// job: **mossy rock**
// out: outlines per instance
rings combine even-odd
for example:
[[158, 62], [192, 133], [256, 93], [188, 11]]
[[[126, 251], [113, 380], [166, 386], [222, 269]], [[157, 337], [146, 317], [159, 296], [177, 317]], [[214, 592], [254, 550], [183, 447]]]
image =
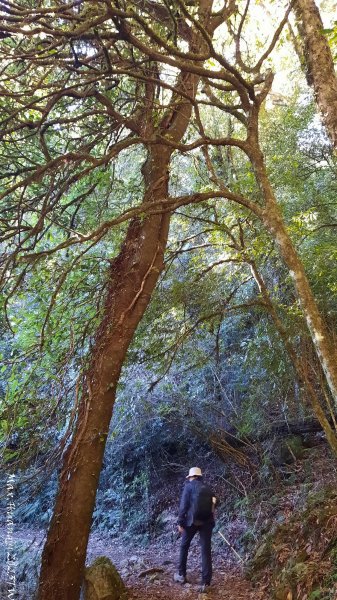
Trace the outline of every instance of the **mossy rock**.
[[124, 583], [117, 570], [109, 558], [103, 556], [97, 558], [91, 565], [85, 569], [84, 582], [84, 596], [85, 600], [121, 600], [126, 598], [126, 589]]

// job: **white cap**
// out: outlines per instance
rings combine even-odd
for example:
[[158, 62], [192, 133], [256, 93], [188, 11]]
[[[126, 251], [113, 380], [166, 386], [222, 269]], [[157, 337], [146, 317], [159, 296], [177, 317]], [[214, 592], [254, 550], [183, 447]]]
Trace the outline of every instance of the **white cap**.
[[189, 477], [202, 476], [202, 472], [200, 468], [198, 467], [192, 467], [194, 468], [190, 468], [189, 473], [186, 478], [187, 480]]

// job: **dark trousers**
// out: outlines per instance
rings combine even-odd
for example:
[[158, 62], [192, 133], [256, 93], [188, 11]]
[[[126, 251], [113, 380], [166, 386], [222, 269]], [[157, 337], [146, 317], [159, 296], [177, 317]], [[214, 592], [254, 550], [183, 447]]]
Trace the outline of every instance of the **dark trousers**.
[[197, 532], [199, 532], [201, 549], [202, 565], [202, 584], [210, 585], [212, 576], [212, 566], [211, 543], [212, 532], [214, 525], [213, 521], [212, 523], [204, 523], [203, 525], [199, 526], [192, 525], [185, 528], [182, 535], [179, 562], [179, 574], [185, 576], [186, 576], [187, 561], [189, 548], [192, 540]]

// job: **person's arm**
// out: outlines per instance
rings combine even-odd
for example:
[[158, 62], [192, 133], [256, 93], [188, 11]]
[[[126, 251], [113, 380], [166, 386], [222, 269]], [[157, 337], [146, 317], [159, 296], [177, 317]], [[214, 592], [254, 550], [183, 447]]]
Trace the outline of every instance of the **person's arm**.
[[215, 510], [217, 502], [217, 498], [214, 496], [212, 496], [212, 512], [214, 517], [215, 515]]
[[179, 507], [178, 522], [178, 528], [180, 532], [186, 527], [186, 520], [187, 514], [190, 504], [190, 487], [187, 483], [184, 488], [183, 491], [181, 498]]

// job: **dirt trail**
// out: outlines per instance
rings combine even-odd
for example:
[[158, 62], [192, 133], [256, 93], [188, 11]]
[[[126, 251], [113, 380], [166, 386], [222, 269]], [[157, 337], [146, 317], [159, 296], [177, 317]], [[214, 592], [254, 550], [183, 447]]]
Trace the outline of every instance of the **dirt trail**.
[[[162, 539], [146, 547], [132, 546], [96, 533], [91, 536], [88, 549], [88, 565], [97, 557], [103, 555], [109, 557], [116, 566], [122, 577], [127, 587], [130, 600], [190, 600], [198, 599], [203, 600], [207, 596], [199, 594], [198, 588], [200, 584], [200, 551], [197, 539], [193, 540], [189, 555], [188, 584], [180, 585], [172, 581], [179, 548], [179, 540]], [[210, 599], [229, 600], [268, 600], [269, 596], [257, 589], [253, 589], [250, 583], [245, 579], [241, 568], [230, 561], [228, 554], [215, 546], [213, 553], [214, 574], [211, 589], [207, 595]], [[30, 553], [38, 552], [42, 549], [44, 533], [40, 530], [21, 529], [15, 532], [15, 540]], [[0, 538], [4, 533], [0, 527]]]
[[[200, 552], [197, 538], [193, 540], [189, 555], [188, 568], [188, 584], [180, 585], [172, 581], [179, 549], [179, 539], [173, 542], [161, 540], [146, 548], [136, 548], [124, 547], [117, 542], [99, 539], [95, 534], [90, 541], [88, 556], [88, 563], [96, 557], [103, 554], [112, 560], [121, 574], [129, 590], [130, 598], [140, 600], [156, 599], [161, 600], [188, 600], [200, 597], [206, 598], [197, 591], [200, 584]], [[244, 577], [241, 568], [231, 564], [227, 557], [223, 557], [217, 548], [213, 551], [214, 574], [211, 591], [206, 595], [213, 599], [240, 600], [267, 600], [267, 596], [252, 587]]]

